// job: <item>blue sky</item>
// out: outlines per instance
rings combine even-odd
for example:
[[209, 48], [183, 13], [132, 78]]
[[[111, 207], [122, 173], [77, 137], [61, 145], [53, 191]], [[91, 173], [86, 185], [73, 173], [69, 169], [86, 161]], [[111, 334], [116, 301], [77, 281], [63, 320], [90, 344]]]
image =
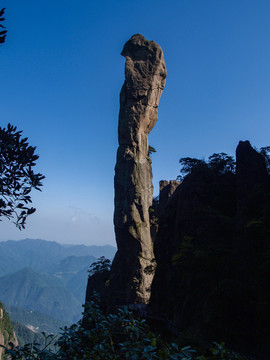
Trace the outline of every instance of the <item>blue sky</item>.
[[39, 1], [3, 0], [0, 7], [6, 7], [5, 22], [8, 31], [6, 42], [0, 49], [1, 103], [1, 126], [6, 126], [8, 122], [17, 126], [36, 148], [40, 156], [37, 169], [46, 176], [42, 193], [33, 194], [33, 199], [37, 212], [28, 219], [26, 230], [20, 232], [14, 225], [6, 221], [2, 221], [0, 240], [29, 238], [41, 238], [65, 243], [106, 244], [115, 244], [112, 220], [114, 191], [113, 180], [117, 146], [117, 130], [120, 90], [124, 80], [124, 58], [119, 55], [125, 43], [133, 34], [141, 33], [149, 40], [155, 40], [163, 49], [168, 73], [167, 82], [160, 103], [158, 121], [149, 138], [149, 142], [158, 152], [152, 155], [154, 192], [158, 195], [158, 182], [162, 179], [175, 179], [179, 173], [179, 158], [187, 156], [205, 158], [215, 152], [224, 152], [233, 155], [239, 140], [250, 140], [253, 146], [260, 147], [270, 145], [270, 46], [270, 2], [266, 0], [253, 1], [247, 0], [149, 0], [101, 0], [97, 1], [85, 0], [72, 1], [53, 0]]

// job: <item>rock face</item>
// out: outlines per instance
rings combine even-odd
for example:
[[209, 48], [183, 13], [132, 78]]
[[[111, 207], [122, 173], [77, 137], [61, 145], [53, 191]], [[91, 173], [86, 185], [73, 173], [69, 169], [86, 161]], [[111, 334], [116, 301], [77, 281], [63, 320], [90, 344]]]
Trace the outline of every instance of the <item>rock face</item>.
[[111, 303], [115, 304], [134, 303], [148, 303], [155, 262], [149, 224], [149, 207], [151, 206], [153, 193], [151, 160], [148, 154], [149, 147], [148, 142], [148, 136], [157, 121], [158, 106], [161, 94], [165, 86], [166, 70], [163, 53], [159, 45], [152, 41], [147, 41], [141, 34], [133, 35], [125, 45], [121, 54], [126, 58], [125, 71], [125, 79], [120, 96], [120, 107], [118, 133], [119, 146], [117, 154], [117, 161], [115, 169], [115, 207], [114, 220], [116, 239], [118, 249], [112, 265], [110, 284]]
[[[9, 316], [5, 310], [3, 305], [0, 301], [0, 345], [5, 345], [3, 346], [9, 347], [9, 342], [13, 342], [14, 346], [18, 346], [18, 342], [11, 322]], [[1, 346], [0, 349], [0, 360], [4, 357], [4, 350]]]
[[150, 306], [154, 312], [172, 321], [181, 331], [206, 340], [224, 341], [234, 350], [254, 356], [259, 359], [270, 359], [269, 345], [270, 327], [270, 292], [269, 288], [270, 268], [270, 181], [263, 156], [250, 146], [249, 141], [239, 143], [236, 153], [236, 173], [216, 173], [209, 167], [202, 168], [187, 176], [167, 201], [159, 223], [159, 228], [155, 245], [155, 255], [157, 267], [152, 286]]

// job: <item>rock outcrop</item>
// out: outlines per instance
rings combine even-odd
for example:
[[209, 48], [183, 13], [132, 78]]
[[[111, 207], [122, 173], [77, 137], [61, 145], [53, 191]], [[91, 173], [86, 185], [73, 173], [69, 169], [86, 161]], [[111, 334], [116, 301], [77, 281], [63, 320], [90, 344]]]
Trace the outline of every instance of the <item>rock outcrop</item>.
[[180, 331], [192, 334], [194, 338], [224, 342], [234, 350], [254, 356], [259, 359], [270, 359], [269, 341], [270, 331], [270, 293], [269, 289], [270, 267], [270, 187], [269, 176], [263, 156], [250, 146], [249, 141], [239, 143], [236, 153], [236, 172], [215, 173], [211, 167], [205, 166], [187, 176], [167, 201], [159, 223], [159, 228], [155, 245], [155, 255], [157, 267], [152, 286], [150, 305], [152, 311], [173, 322]]
[[237, 147], [236, 152], [237, 168], [236, 166], [237, 180], [237, 227], [238, 235], [241, 239], [245, 235], [248, 223], [254, 219], [258, 219], [262, 216], [263, 206], [265, 202], [265, 194], [267, 193], [267, 189], [269, 185], [269, 177], [267, 171], [264, 157], [254, 149], [248, 141], [240, 141]]
[[118, 250], [113, 261], [110, 282], [110, 304], [148, 303], [155, 262], [153, 248], [150, 232], [149, 215], [149, 207], [151, 206], [153, 193], [151, 160], [148, 154], [149, 149], [148, 136], [157, 121], [157, 114], [160, 97], [165, 86], [166, 70], [163, 53], [159, 45], [152, 41], [147, 41], [141, 34], [133, 35], [125, 45], [121, 54], [126, 58], [125, 71], [125, 81], [120, 94], [120, 107], [118, 133], [119, 145], [115, 170], [115, 203], [114, 222], [117, 246]]
[[164, 209], [169, 199], [173, 194], [177, 188], [180, 184], [180, 182], [176, 180], [172, 180], [168, 181], [165, 180], [161, 180], [159, 183], [160, 188], [159, 191], [159, 212], [162, 212], [162, 209]]
[[[11, 342], [15, 345], [13, 346], [18, 346], [18, 342], [10, 319], [8, 313], [6, 312], [4, 307], [2, 303], [0, 301], [0, 345], [4, 346], [9, 347], [9, 343]], [[4, 357], [4, 348], [0, 347], [0, 360]]]

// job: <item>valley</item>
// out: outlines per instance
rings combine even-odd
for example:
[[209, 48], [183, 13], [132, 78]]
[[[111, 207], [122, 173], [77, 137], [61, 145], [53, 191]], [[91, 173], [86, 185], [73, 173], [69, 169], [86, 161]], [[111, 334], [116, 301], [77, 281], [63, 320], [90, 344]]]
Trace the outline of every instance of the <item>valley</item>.
[[18, 340], [21, 344], [32, 341], [42, 341], [41, 332], [57, 334], [60, 328], [71, 324], [79, 320], [83, 310], [82, 306], [85, 300], [85, 293], [87, 282], [89, 266], [101, 256], [105, 256], [112, 259], [116, 250], [113, 246], [108, 245], [102, 246], [68, 245], [62, 245], [56, 242], [41, 240], [25, 239], [20, 241], [8, 241], [0, 242], [0, 300], [4, 305], [14, 325]]

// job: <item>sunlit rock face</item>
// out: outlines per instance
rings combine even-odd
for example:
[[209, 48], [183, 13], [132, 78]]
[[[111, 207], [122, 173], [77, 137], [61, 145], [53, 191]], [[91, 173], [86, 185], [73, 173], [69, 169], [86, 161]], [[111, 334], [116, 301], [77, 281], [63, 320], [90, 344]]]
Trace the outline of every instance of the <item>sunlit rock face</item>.
[[125, 79], [120, 96], [120, 107], [118, 133], [119, 146], [117, 154], [117, 161], [115, 169], [115, 205], [114, 220], [116, 239], [118, 249], [112, 265], [110, 284], [110, 302], [114, 304], [147, 303], [150, 296], [150, 291], [155, 265], [152, 242], [150, 233], [149, 208], [151, 206], [153, 193], [151, 160], [148, 154], [148, 136], [157, 121], [157, 114], [160, 97], [165, 86], [166, 70], [162, 49], [154, 41], [147, 41], [141, 34], [133, 35], [125, 45], [121, 54], [126, 58], [125, 71]]

